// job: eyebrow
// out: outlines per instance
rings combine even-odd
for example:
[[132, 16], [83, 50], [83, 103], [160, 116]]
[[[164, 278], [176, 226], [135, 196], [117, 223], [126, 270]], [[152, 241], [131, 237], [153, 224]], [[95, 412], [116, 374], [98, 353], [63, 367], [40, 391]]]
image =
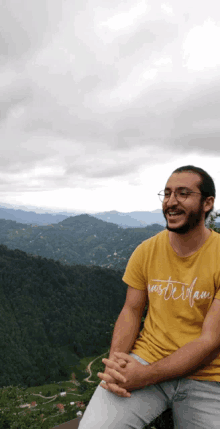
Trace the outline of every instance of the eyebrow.
[[[179, 187], [175, 189], [178, 190], [186, 190], [191, 191], [191, 189], [187, 187]], [[165, 190], [171, 190], [171, 188], [167, 187], [166, 186]]]

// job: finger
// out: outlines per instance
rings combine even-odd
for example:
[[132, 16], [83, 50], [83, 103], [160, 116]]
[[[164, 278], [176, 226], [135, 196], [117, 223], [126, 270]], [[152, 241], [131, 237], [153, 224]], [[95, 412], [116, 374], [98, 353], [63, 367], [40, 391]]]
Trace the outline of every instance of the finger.
[[117, 357], [113, 355], [110, 359], [109, 357], [108, 360], [110, 360], [114, 362], [117, 362], [120, 366], [121, 367], [125, 367], [127, 362], [123, 359], [121, 359], [115, 358]]
[[117, 384], [113, 384], [109, 383], [108, 386], [107, 390], [117, 395], [117, 396], [124, 397], [130, 397], [131, 395], [126, 389], [122, 388], [120, 388]]
[[106, 366], [109, 370], [109, 368], [114, 369], [117, 371], [120, 371], [120, 367], [121, 368], [119, 364], [117, 363], [119, 362], [114, 361], [104, 358], [103, 357], [102, 361]]
[[114, 357], [110, 359], [114, 362], [117, 362], [121, 367], [125, 367], [127, 363], [125, 360], [120, 358], [121, 359], [116, 358], [116, 356], [112, 356]]
[[108, 374], [106, 373], [97, 373], [97, 376], [102, 380], [106, 381], [107, 383], [111, 383], [112, 379], [112, 378], [116, 381], [124, 383], [126, 382], [126, 378], [118, 372], [116, 370], [108, 368]]
[[107, 383], [103, 381], [101, 381], [99, 385], [106, 390], [108, 390], [108, 383]]
[[115, 355], [117, 359], [123, 359], [127, 362], [131, 362], [132, 358], [131, 359], [130, 355], [127, 354], [122, 352], [114, 352], [114, 356]]
[[115, 381], [110, 375], [105, 373], [106, 374], [102, 373], [97, 373], [97, 375], [100, 379], [102, 383], [102, 381], [105, 383], [112, 382], [113, 379], [113, 383]]
[[107, 373], [111, 375], [111, 376], [117, 380], [125, 383], [126, 382], [126, 378], [121, 374], [121, 367], [117, 364], [113, 362], [109, 361], [107, 364], [106, 369], [107, 367]]
[[127, 362], [123, 359], [121, 359], [117, 360], [117, 361], [120, 366], [120, 367], [124, 368], [126, 366]]
[[117, 395], [117, 396], [124, 397], [129, 397], [132, 395], [126, 389], [120, 388], [115, 384], [113, 383], [105, 383], [101, 382], [100, 385], [100, 386], [106, 390], [111, 392]]
[[116, 383], [118, 381], [116, 380], [111, 376], [108, 374], [108, 382], [106, 380], [102, 379], [102, 376], [99, 376], [97, 373], [97, 376], [102, 380], [100, 381], [105, 381], [105, 383]]
[[119, 381], [117, 380], [108, 373], [97, 373], [97, 375], [100, 379], [100, 380], [105, 382], [106, 383], [116, 383]]

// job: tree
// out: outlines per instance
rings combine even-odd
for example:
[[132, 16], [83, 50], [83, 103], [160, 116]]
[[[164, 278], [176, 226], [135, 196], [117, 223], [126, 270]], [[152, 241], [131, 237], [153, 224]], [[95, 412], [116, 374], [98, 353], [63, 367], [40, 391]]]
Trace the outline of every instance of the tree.
[[213, 211], [208, 217], [206, 221], [206, 226], [211, 229], [219, 233], [220, 233], [220, 228], [216, 227], [216, 226], [215, 222], [218, 217], [220, 217], [220, 213], [215, 212]]

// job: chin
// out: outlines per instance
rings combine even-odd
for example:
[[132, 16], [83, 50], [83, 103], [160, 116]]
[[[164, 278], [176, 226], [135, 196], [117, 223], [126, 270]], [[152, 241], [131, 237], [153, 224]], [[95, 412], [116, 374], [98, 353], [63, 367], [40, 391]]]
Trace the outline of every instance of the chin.
[[177, 227], [173, 226], [173, 227], [168, 225], [168, 222], [166, 222], [166, 227], [169, 231], [174, 232], [178, 234], [185, 234], [189, 232], [190, 231], [194, 230], [200, 222], [202, 220], [199, 218], [193, 218], [195, 219], [191, 219], [191, 222], [189, 221], [185, 223], [181, 226]]
[[168, 220], [166, 218], [166, 227], [168, 231], [174, 232], [178, 234], [184, 234], [188, 232], [189, 230], [193, 229], [195, 225], [191, 225], [190, 222], [186, 222], [179, 226], [175, 226], [175, 224], [169, 226]]
[[186, 234], [190, 229], [194, 229], [190, 227], [190, 224], [185, 224], [179, 227], [169, 227], [167, 222], [167, 224], [166, 227], [168, 231], [174, 232], [178, 234]]

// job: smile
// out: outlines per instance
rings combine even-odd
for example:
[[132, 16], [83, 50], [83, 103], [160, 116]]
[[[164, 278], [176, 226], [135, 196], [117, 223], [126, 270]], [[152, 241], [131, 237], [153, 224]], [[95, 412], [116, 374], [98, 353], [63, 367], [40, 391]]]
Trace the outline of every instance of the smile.
[[172, 218], [180, 216], [185, 213], [181, 212], [170, 211], [165, 214], [169, 216], [170, 217], [174, 217]]

